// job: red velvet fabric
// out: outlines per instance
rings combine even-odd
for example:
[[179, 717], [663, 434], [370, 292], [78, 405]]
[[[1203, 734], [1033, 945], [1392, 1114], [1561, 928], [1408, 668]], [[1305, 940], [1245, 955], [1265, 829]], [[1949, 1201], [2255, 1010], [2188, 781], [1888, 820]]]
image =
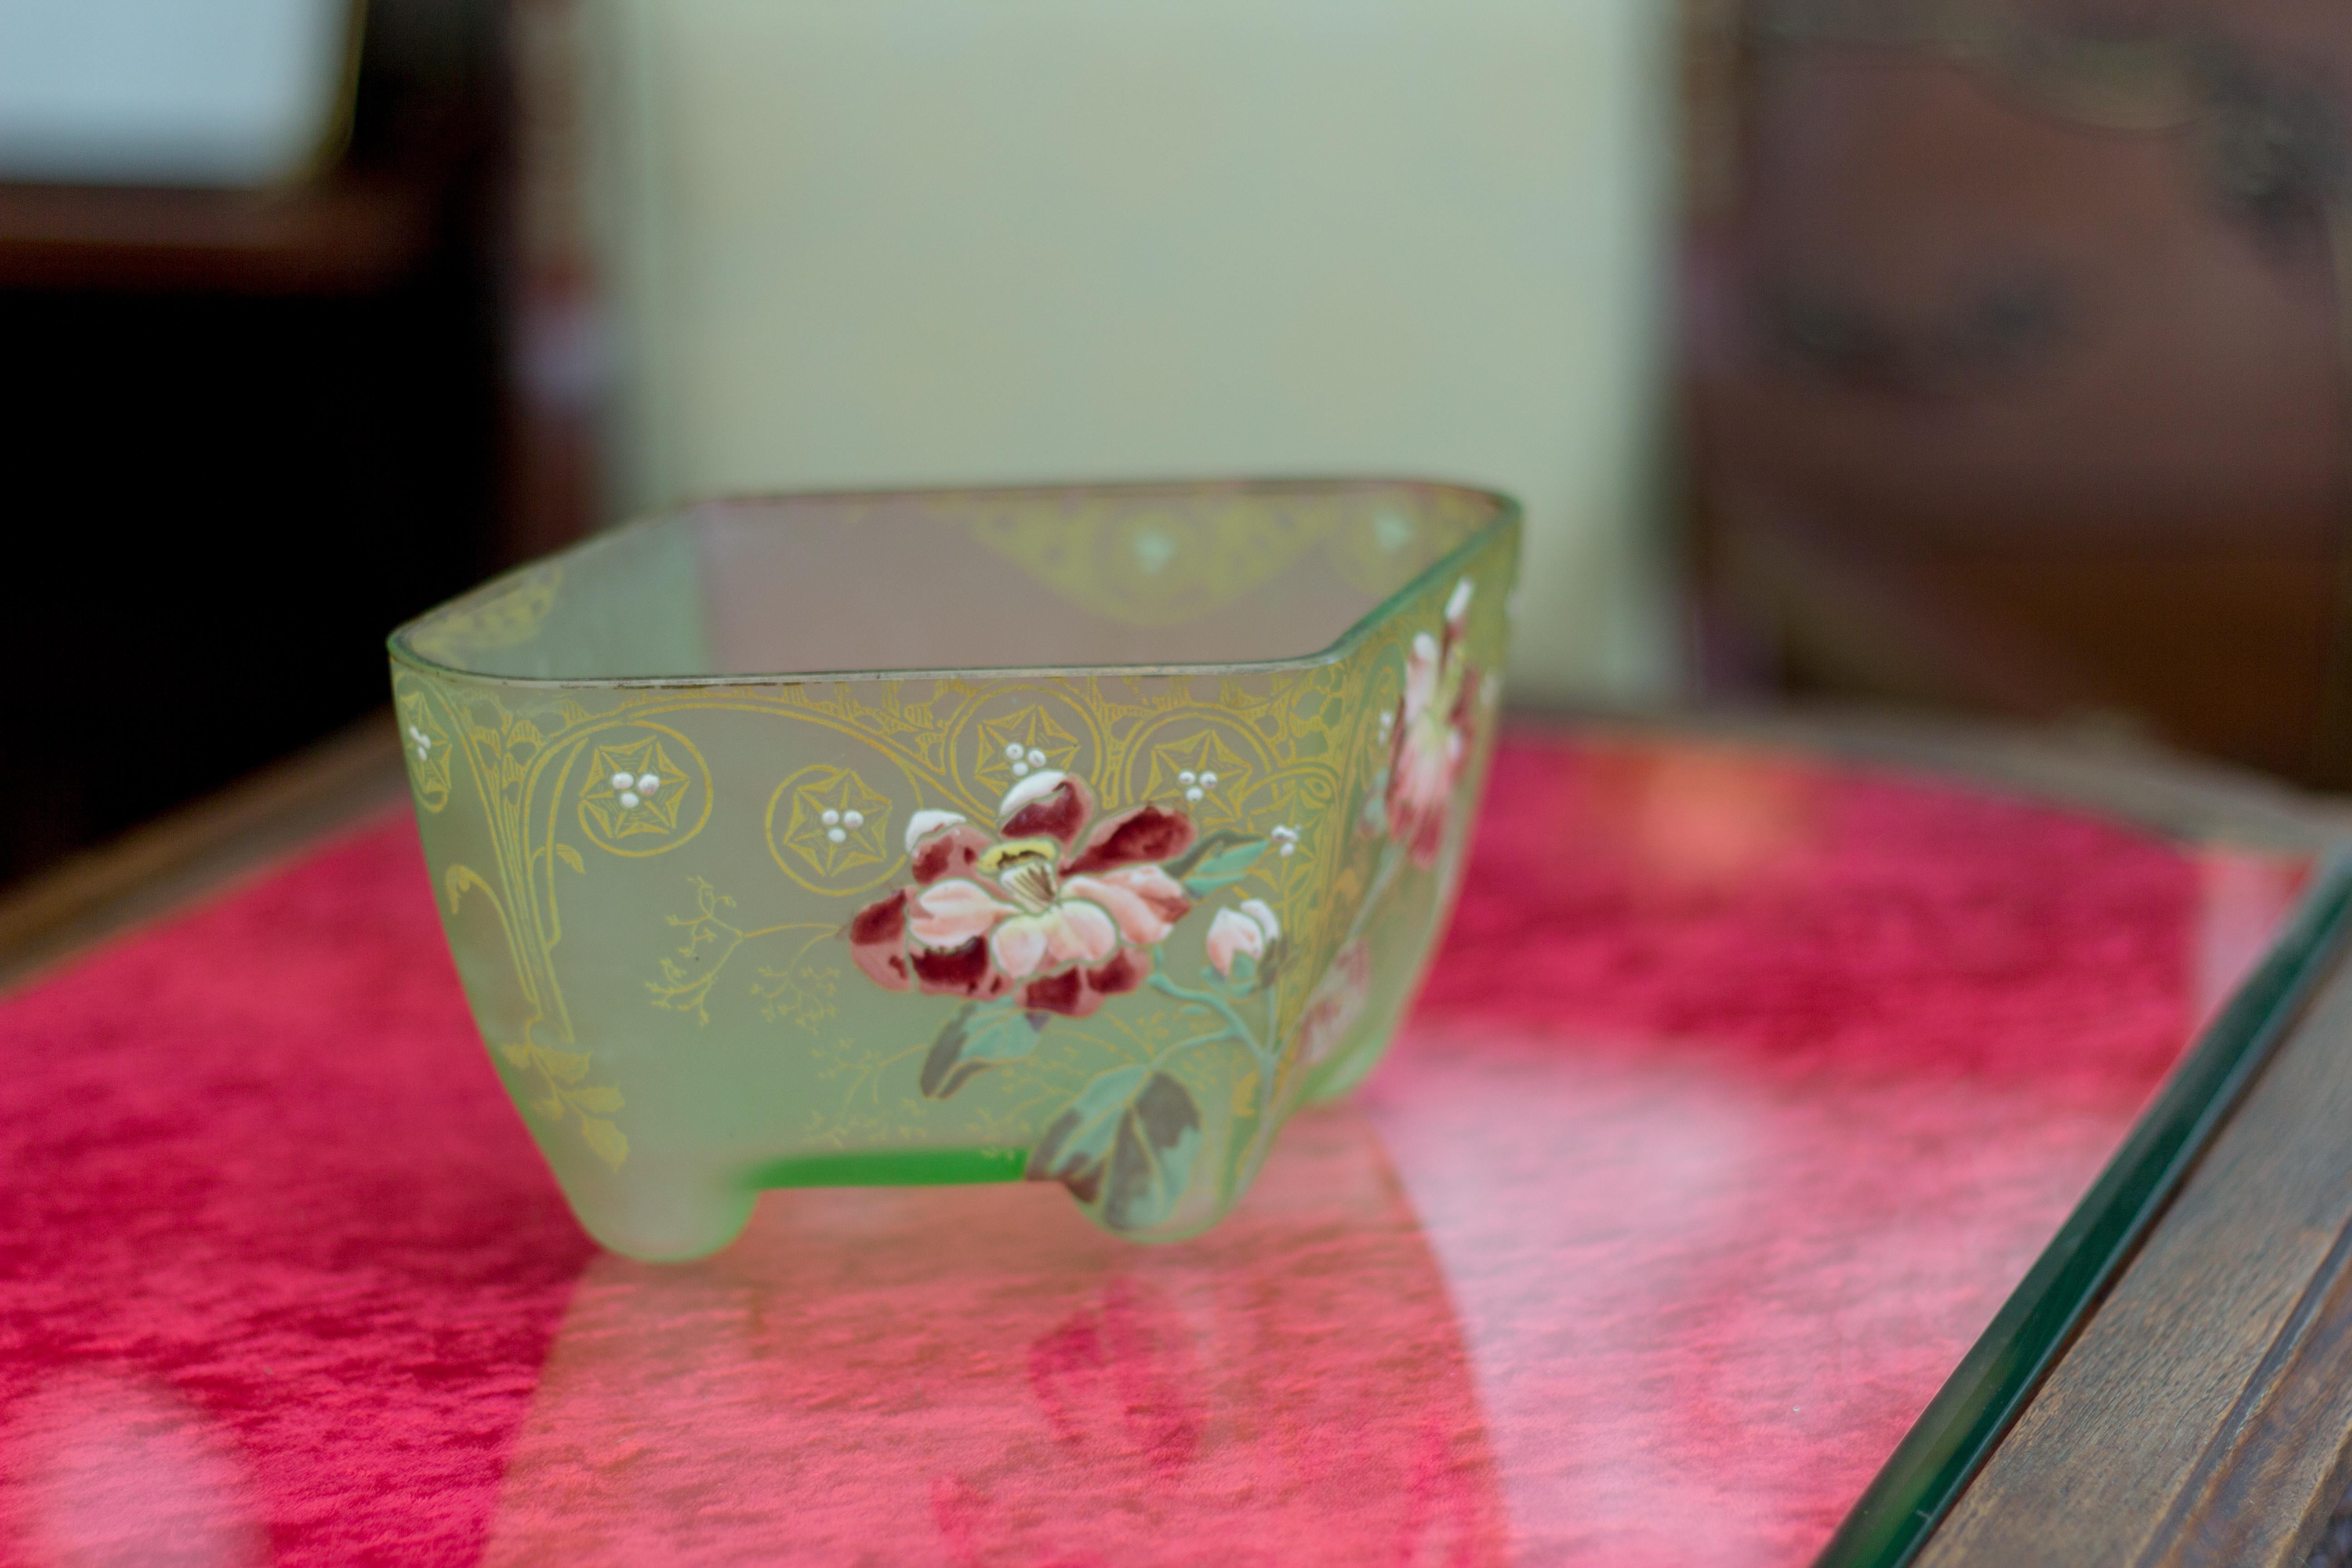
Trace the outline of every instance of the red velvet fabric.
[[979, 1566], [1156, 1563], [1800, 1563], [1812, 1552], [1983, 1324], [2294, 891], [2297, 866], [2178, 848], [2096, 820], [1956, 788], [1724, 749], [1517, 740], [1503, 749], [1456, 922], [1407, 1038], [1353, 1104], [1302, 1116], [1237, 1215], [1194, 1243], [1138, 1249], [1092, 1233], [1056, 1191], [1025, 1187], [772, 1194], [741, 1245], [703, 1265], [657, 1268], [599, 1254], [578, 1234], [483, 1057], [440, 941], [410, 826], [383, 820], [0, 1005], [0, 1561], [949, 1563]]

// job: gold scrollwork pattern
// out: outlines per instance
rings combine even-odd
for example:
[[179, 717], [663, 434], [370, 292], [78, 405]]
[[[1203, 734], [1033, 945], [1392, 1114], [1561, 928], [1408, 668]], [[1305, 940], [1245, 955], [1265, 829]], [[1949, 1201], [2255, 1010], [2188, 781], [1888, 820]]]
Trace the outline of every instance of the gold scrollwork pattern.
[[1062, 597], [1108, 619], [1136, 626], [1180, 626], [1223, 610], [1273, 583], [1316, 552], [1348, 584], [1382, 595], [1398, 590], [1490, 520], [1490, 504], [1477, 495], [1439, 488], [1402, 494], [1391, 484], [1360, 488], [1237, 491], [1222, 503], [1192, 494], [1177, 503], [1147, 489], [1125, 495], [1052, 499], [1033, 495], [950, 497], [939, 502], [941, 520], [965, 528], [975, 542], [1014, 563]]

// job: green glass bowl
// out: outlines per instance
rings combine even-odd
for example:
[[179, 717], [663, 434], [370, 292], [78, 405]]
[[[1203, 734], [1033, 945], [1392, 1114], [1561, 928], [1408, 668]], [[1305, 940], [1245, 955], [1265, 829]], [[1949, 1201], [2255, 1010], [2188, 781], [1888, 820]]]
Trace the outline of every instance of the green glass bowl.
[[582, 1223], [604, 1246], [646, 1259], [691, 1258], [727, 1245], [769, 1185], [1059, 1181], [1101, 1226], [1146, 1240], [1193, 1234], [1231, 1209], [1296, 1106], [1348, 1089], [1373, 1065], [1411, 996], [1449, 901], [1492, 738], [1518, 530], [1516, 503], [1494, 494], [1410, 481], [1294, 481], [825, 495], [716, 502], [616, 531], [495, 581], [404, 626], [389, 639], [396, 710], [436, 898], [471, 1008], [498, 1068]]

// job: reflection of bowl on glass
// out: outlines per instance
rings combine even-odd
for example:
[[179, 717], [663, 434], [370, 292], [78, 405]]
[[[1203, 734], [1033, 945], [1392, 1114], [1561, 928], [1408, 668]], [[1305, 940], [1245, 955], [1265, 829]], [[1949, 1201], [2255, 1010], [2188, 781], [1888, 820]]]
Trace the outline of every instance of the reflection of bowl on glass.
[[1250, 1208], [1193, 1243], [1141, 1251], [1090, 1228], [1044, 1191], [794, 1192], [769, 1203], [726, 1255], [678, 1268], [598, 1258], [572, 1291], [502, 1468], [484, 1563], [701, 1562], [1072, 1563], [1498, 1563], [1507, 1558], [1502, 1498], [1471, 1365], [1444, 1273], [1370, 1120], [1340, 1105], [1299, 1118], [1271, 1154]]
[[427, 858], [453, 952], [491, 1054], [584, 1226], [615, 1249], [650, 1258], [698, 1256], [733, 1238], [761, 1186], [1059, 1180], [1110, 1230], [1154, 1239], [1197, 1232], [1231, 1208], [1293, 1108], [1355, 1083], [1377, 1058], [1412, 991], [1449, 897], [1491, 734], [1518, 524], [1510, 501], [1445, 486], [1363, 480], [829, 496], [716, 503], [610, 534], [475, 591], [394, 635], [394, 687]]

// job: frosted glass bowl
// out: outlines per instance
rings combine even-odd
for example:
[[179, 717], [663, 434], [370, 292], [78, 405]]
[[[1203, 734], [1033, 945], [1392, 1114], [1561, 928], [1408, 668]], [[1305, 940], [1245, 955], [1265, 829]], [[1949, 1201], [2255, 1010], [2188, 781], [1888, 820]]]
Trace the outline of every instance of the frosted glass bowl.
[[493, 1061], [582, 1223], [604, 1246], [647, 1259], [691, 1258], [726, 1246], [766, 1186], [1045, 1180], [1062, 1183], [1098, 1224], [1140, 1240], [1193, 1234], [1232, 1208], [1295, 1107], [1346, 1089], [1370, 1069], [1409, 1001], [1449, 902], [1494, 731], [1518, 509], [1501, 496], [1423, 482], [1297, 481], [824, 495], [715, 502], [615, 531], [493, 582], [402, 627], [389, 640], [395, 704], [426, 857], [453, 957]]

